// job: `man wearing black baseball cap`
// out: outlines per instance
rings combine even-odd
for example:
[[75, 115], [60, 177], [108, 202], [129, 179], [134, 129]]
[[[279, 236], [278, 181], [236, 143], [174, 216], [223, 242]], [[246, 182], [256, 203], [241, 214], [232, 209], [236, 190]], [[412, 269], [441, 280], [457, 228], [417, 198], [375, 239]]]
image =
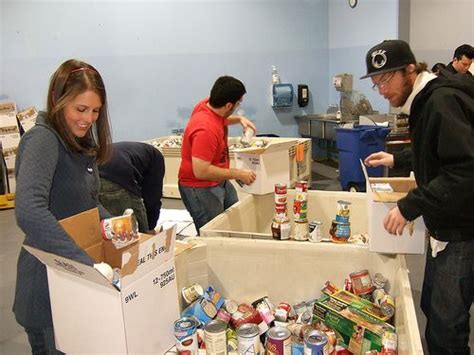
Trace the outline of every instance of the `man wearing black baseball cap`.
[[393, 155], [385, 152], [374, 153], [364, 160], [367, 166], [398, 166], [410, 163], [416, 177], [417, 187], [409, 192], [406, 197], [399, 200], [396, 207], [389, 211], [383, 222], [386, 230], [392, 234], [401, 235], [407, 223], [422, 215], [430, 236], [422, 295], [421, 307], [427, 318], [426, 338], [430, 354], [470, 354], [469, 344], [469, 311], [474, 298], [474, 106], [474, 89], [471, 78], [464, 76], [439, 77], [427, 71], [426, 63], [417, 63], [414, 55], [407, 43], [400, 40], [386, 40], [369, 50], [366, 57], [367, 74], [361, 78], [371, 78], [374, 88], [393, 105], [409, 116], [409, 130], [412, 143], [410, 151]]

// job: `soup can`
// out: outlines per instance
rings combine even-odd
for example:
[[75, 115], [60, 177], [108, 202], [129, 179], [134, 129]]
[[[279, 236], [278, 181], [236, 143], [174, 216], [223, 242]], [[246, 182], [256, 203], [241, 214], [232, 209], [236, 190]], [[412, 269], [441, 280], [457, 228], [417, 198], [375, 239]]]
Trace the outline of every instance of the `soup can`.
[[259, 354], [261, 350], [260, 348], [259, 329], [258, 325], [253, 323], [244, 323], [237, 328], [237, 336], [238, 354], [240, 355]]
[[281, 327], [277, 326], [272, 328], [267, 332], [266, 349], [266, 355], [291, 355], [291, 332], [285, 327]]
[[174, 334], [176, 343], [176, 347], [179, 353], [183, 352], [192, 355], [198, 355], [198, 347], [197, 328], [199, 323], [196, 318], [188, 317], [183, 317], [174, 322]]
[[204, 339], [206, 347], [206, 354], [211, 355], [219, 354], [226, 355], [227, 353], [227, 339], [226, 337], [227, 323], [217, 319], [218, 320], [213, 320], [206, 324], [204, 328]]
[[312, 330], [305, 333], [304, 338], [304, 355], [329, 355], [328, 343], [328, 339], [325, 333], [321, 331], [317, 330]]
[[194, 283], [194, 284], [188, 287], [184, 287], [182, 290], [182, 296], [184, 300], [185, 300], [187, 304], [190, 304], [196, 300], [203, 295], [204, 291], [202, 287], [202, 286], [197, 283]]
[[314, 243], [323, 241], [322, 240], [322, 222], [318, 221], [313, 221], [309, 223], [308, 228], [309, 233], [308, 238], [309, 241]]

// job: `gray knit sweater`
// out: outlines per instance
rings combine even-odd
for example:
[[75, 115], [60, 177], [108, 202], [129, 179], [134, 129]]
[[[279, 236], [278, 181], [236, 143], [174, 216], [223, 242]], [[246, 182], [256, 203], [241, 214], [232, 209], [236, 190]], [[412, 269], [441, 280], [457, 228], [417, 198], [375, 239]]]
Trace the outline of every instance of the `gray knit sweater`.
[[[109, 217], [109, 213], [98, 204], [99, 183], [98, 172], [94, 157], [72, 152], [67, 148], [57, 133], [44, 123], [44, 113], [40, 113], [36, 126], [27, 132], [22, 138], [19, 146], [16, 167], [17, 185], [15, 203], [15, 211], [18, 225], [26, 235], [24, 244], [87, 264], [92, 265], [93, 261], [69, 236], [59, 224], [59, 220], [98, 206], [102, 218]], [[16, 292], [13, 310], [19, 324], [25, 327], [52, 327], [52, 321], [46, 267], [37, 259], [22, 247], [18, 261]]]

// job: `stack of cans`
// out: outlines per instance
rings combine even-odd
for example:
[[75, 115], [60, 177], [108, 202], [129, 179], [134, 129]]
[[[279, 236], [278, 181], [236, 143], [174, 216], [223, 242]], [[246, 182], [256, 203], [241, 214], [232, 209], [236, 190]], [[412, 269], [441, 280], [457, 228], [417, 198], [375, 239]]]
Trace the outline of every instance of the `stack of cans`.
[[275, 212], [272, 224], [272, 234], [274, 239], [281, 240], [286, 240], [290, 238], [291, 225], [288, 217], [287, 206], [287, 188], [286, 184], [275, 184]]
[[351, 234], [350, 227], [350, 210], [351, 202], [343, 200], [337, 200], [337, 211], [336, 216], [332, 223], [330, 231], [331, 239], [333, 242], [340, 243], [347, 243], [349, 238]]
[[308, 229], [307, 206], [307, 199], [308, 183], [305, 181], [297, 181], [295, 188], [295, 195], [293, 207], [294, 228], [293, 232], [293, 236], [295, 240], [303, 241], [308, 240]]

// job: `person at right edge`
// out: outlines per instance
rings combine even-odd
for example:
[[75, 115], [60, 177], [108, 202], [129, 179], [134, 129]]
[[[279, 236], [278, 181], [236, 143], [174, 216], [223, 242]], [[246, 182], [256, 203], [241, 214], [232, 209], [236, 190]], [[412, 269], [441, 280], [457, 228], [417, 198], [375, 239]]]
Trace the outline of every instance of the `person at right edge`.
[[256, 130], [254, 124], [245, 117], [233, 114], [240, 104], [246, 91], [243, 83], [238, 79], [228, 76], [223, 76], [218, 78], [211, 89], [210, 96], [197, 104], [185, 129], [181, 152], [181, 163], [178, 176], [179, 177], [178, 186], [183, 202], [193, 219], [198, 235], [201, 227], [238, 201], [236, 190], [229, 180], [234, 179], [246, 185], [252, 184], [257, 177], [252, 170], [230, 168], [228, 145], [228, 125], [240, 124], [244, 131], [248, 129]]
[[469, 69], [472, 63], [474, 56], [474, 49], [471, 45], [467, 44], [463, 44], [455, 49], [453, 56], [453, 60], [445, 67], [447, 71], [453, 74], [466, 74], [472, 77], [472, 75]]
[[430, 354], [470, 354], [469, 342], [470, 326], [469, 321], [474, 292], [474, 89], [470, 76], [437, 76], [427, 71], [425, 63], [417, 63], [408, 43], [400, 40], [387, 40], [371, 48], [366, 55], [367, 74], [360, 79], [370, 77], [376, 89], [395, 107], [400, 107], [402, 113], [409, 115], [409, 129], [411, 141], [411, 151], [393, 155], [385, 152], [377, 152], [364, 159], [367, 166], [396, 166], [410, 163], [415, 174], [417, 185], [388, 212], [383, 222], [386, 230], [395, 236], [401, 235], [407, 222], [422, 216], [430, 236], [422, 292], [421, 307], [427, 318], [425, 336]]

